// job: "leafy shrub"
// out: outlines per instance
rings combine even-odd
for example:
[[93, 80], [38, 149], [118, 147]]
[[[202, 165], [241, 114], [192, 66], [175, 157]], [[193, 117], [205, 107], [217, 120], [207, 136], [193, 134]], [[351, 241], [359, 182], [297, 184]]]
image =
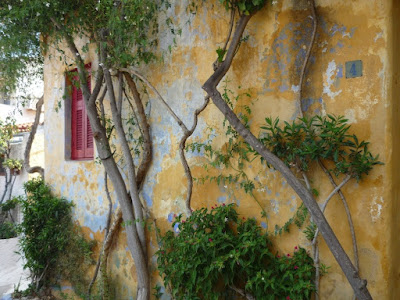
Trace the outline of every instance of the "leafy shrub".
[[378, 159], [379, 155], [373, 156], [368, 148], [369, 142], [363, 141], [359, 141], [356, 135], [349, 134], [350, 125], [347, 124], [348, 120], [341, 116], [326, 115], [328, 116], [314, 116], [310, 118], [304, 117], [291, 123], [285, 122], [281, 125], [279, 119], [265, 118], [266, 123], [261, 128], [263, 137], [259, 140], [289, 166], [298, 170], [305, 171], [309, 169], [311, 162], [320, 160], [333, 162], [334, 167], [331, 171], [337, 176], [340, 174], [347, 174], [358, 180], [369, 173], [373, 166], [383, 164]]
[[14, 223], [5, 221], [7, 222], [0, 224], [0, 239], [7, 239], [12, 238], [17, 236], [17, 233], [16, 226]]
[[76, 278], [75, 274], [81, 274], [90, 261], [91, 251], [93, 244], [86, 241], [79, 229], [72, 221], [72, 210], [73, 204], [65, 199], [55, 197], [51, 194], [49, 186], [44, 183], [42, 179], [35, 179], [26, 182], [24, 186], [27, 197], [20, 200], [24, 217], [23, 221], [19, 227], [19, 231], [22, 235], [20, 241], [20, 248], [26, 259], [25, 268], [29, 268], [31, 272], [35, 291], [37, 291], [42, 287], [47, 287], [57, 283], [58, 280], [62, 278], [74, 282], [82, 283], [82, 278]]
[[13, 209], [15, 209], [18, 203], [19, 198], [15, 197], [1, 204], [0, 205], [0, 239], [5, 239], [12, 238], [17, 236], [17, 229], [13, 219], [12, 212]]
[[11, 159], [6, 159], [3, 165], [10, 169], [12, 169], [21, 170], [22, 168], [23, 160], [15, 159], [13, 159], [9, 158]]
[[161, 247], [158, 253], [158, 269], [164, 280], [165, 285], [176, 299], [215, 299], [232, 296], [232, 287], [240, 287], [258, 299], [309, 299], [314, 288], [312, 279], [314, 272], [313, 262], [304, 249], [296, 249], [294, 254], [281, 257], [273, 254], [271, 250], [272, 245], [267, 234], [264, 234], [254, 219], [241, 220], [232, 204], [213, 207], [210, 212], [205, 208], [195, 211], [186, 221], [182, 219], [182, 215], [178, 216], [172, 225], [179, 234], [169, 231], [161, 238]]

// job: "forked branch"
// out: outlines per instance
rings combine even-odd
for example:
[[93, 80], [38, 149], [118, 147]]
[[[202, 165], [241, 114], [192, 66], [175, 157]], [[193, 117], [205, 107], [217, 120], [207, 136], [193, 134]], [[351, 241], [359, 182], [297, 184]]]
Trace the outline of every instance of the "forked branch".
[[144, 107], [135, 83], [130, 74], [124, 71], [124, 76], [130, 90], [133, 96], [136, 108], [138, 113], [137, 116], [139, 123], [139, 127], [143, 136], [143, 154], [141, 162], [138, 168], [136, 178], [139, 189], [143, 183], [145, 177], [150, 166], [152, 158], [152, 143], [150, 135], [150, 128], [145, 112]]
[[300, 197], [320, 231], [332, 253], [343, 271], [357, 296], [361, 300], [373, 299], [372, 298], [366, 286], [366, 281], [360, 278], [354, 266], [341, 245], [315, 200], [310, 192], [280, 159], [273, 154], [242, 124], [240, 120], [227, 104], [218, 90], [217, 86], [231, 66], [235, 51], [240, 41], [244, 30], [252, 15], [247, 16], [241, 16], [236, 27], [226, 58], [221, 65], [204, 84], [203, 88], [211, 98], [215, 104], [232, 126], [254, 150], [258, 152], [268, 163], [281, 173], [288, 183]]
[[191, 201], [193, 185], [193, 179], [190, 168], [186, 159], [185, 154], [185, 147], [187, 139], [192, 135], [195, 130], [197, 126], [198, 118], [199, 114], [206, 108], [209, 102], [209, 97], [207, 96], [204, 101], [203, 105], [199, 108], [195, 110], [194, 115], [194, 120], [192, 128], [187, 132], [185, 132], [180, 142], [179, 149], [181, 160], [184, 168], [188, 183], [187, 194], [185, 204], [186, 202], [186, 208], [188, 216], [191, 216], [192, 212], [191, 205]]
[[182, 129], [185, 134], [189, 131], [185, 124], [183, 122], [175, 113], [170, 106], [164, 99], [158, 91], [142, 74], [135, 70], [131, 68], [120, 68], [119, 71], [126, 73], [126, 72], [134, 75], [140, 79], [147, 85], [149, 86], [152, 91], [156, 94], [160, 101], [164, 104], [168, 111]]

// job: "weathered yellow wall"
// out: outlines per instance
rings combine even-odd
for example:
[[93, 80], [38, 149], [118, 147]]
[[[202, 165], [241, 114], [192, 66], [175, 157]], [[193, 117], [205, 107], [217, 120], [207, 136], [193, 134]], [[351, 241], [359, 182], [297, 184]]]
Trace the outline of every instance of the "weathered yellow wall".
[[400, 97], [400, 34], [399, 30], [400, 26], [400, 1], [393, 1], [392, 14], [392, 24], [390, 33], [392, 37], [390, 45], [391, 50], [390, 55], [390, 64], [393, 69], [391, 73], [392, 76], [391, 81], [392, 86], [388, 93], [391, 97], [392, 101], [391, 108], [391, 114], [392, 120], [391, 124], [392, 130], [392, 139], [393, 143], [392, 150], [392, 157], [391, 172], [392, 184], [391, 215], [393, 224], [391, 226], [391, 238], [390, 242], [391, 248], [390, 256], [392, 259], [391, 263], [392, 269], [390, 284], [390, 291], [391, 299], [398, 299], [400, 292], [400, 240], [398, 234], [400, 231], [400, 218], [399, 214], [400, 202], [400, 176], [397, 174], [400, 167], [400, 133], [399, 129], [400, 119], [400, 105], [399, 101]]
[[[400, 223], [396, 214], [399, 198], [399, 132], [399, 108], [396, 100], [399, 96], [399, 58], [395, 55], [399, 50], [399, 6], [392, 13], [390, 1], [380, 0], [318, 0], [319, 25], [304, 88], [304, 102], [308, 115], [327, 113], [346, 116], [352, 125], [352, 130], [359, 138], [371, 141], [370, 149], [386, 164], [375, 168], [361, 183], [353, 181], [344, 188], [353, 217], [359, 248], [361, 276], [367, 279], [369, 289], [374, 299], [397, 299], [400, 295], [398, 270], [400, 243], [396, 237]], [[282, 121], [297, 118], [296, 103], [300, 70], [312, 28], [306, 1], [283, 0], [269, 4], [251, 20], [246, 31], [250, 39], [242, 45], [227, 76], [230, 89], [238, 93], [238, 85], [253, 96], [253, 117], [251, 128], [256, 135], [266, 116], [279, 117]], [[188, 16], [183, 1], [176, 1], [168, 13], [181, 25], [182, 32], [172, 53], [164, 55], [164, 61], [145, 68], [143, 72], [190, 128], [194, 109], [201, 106], [204, 96], [201, 86], [212, 73], [212, 64], [216, 58], [215, 50], [224, 44], [230, 16], [217, 1], [210, 1], [200, 8], [195, 16]], [[57, 193], [76, 202], [75, 215], [90, 237], [101, 240], [107, 214], [102, 167], [91, 161], [69, 161], [64, 158], [65, 141], [64, 105], [58, 113], [54, 110], [64, 94], [64, 66], [57, 60], [45, 60], [45, 109], [46, 179]], [[152, 210], [162, 230], [169, 230], [173, 214], [185, 213], [186, 179], [177, 153], [181, 130], [154, 95], [150, 94], [147, 109], [151, 122], [154, 150], [152, 166], [145, 183], [142, 196]], [[255, 201], [234, 187], [219, 186], [215, 184], [195, 185], [192, 203], [195, 208], [210, 207], [216, 203], [237, 203], [240, 215], [257, 217], [263, 227], [272, 231], [275, 224], [282, 225], [290, 218], [300, 204], [300, 200], [278, 172], [262, 166], [247, 170], [249, 175], [259, 175], [256, 196], [268, 214], [268, 221], [260, 219], [260, 210]], [[117, 299], [133, 299], [135, 294], [135, 270], [122, 232], [110, 259], [110, 266]], [[352, 291], [340, 269], [321, 238], [321, 261], [331, 267], [321, 281], [321, 299], [352, 299]], [[327, 218], [345, 249], [353, 258], [350, 233], [341, 201], [335, 196], [328, 206]], [[222, 116], [212, 103], [202, 115], [193, 140], [207, 140], [208, 127], [215, 128], [214, 145], [221, 146], [226, 142], [223, 138]], [[291, 251], [296, 244], [310, 249], [310, 244], [301, 232], [294, 228], [291, 233], [274, 239], [279, 251]], [[363, 60], [363, 77], [345, 79], [345, 61]], [[321, 173], [316, 172], [312, 178], [312, 185], [319, 190], [322, 200], [332, 189]], [[206, 159], [197, 154], [189, 154], [189, 163], [196, 178], [206, 174], [202, 166]], [[161, 38], [160, 51], [166, 50], [173, 39], [168, 32]], [[150, 256], [154, 284], [159, 281], [156, 270], [156, 256]], [[151, 254], [157, 250], [155, 237], [150, 234], [149, 249]], [[97, 66], [95, 54], [91, 51], [84, 60]]]
[[[33, 166], [40, 166], [45, 167], [44, 162], [44, 143], [43, 126], [39, 125], [32, 144], [30, 156], [30, 165]], [[29, 174], [29, 179], [39, 176], [38, 173], [34, 173], [36, 174]]]

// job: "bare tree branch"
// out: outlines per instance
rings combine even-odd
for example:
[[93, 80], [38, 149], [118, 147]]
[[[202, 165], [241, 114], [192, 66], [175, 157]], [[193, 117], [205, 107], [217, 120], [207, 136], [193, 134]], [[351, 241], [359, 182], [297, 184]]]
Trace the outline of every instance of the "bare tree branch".
[[[113, 157], [106, 130], [99, 118], [95, 102], [101, 89], [101, 84], [103, 80], [103, 71], [99, 69], [99, 75], [96, 79], [96, 86], [91, 94], [86, 80], [87, 74], [83, 62], [75, 45], [73, 38], [64, 32], [68, 47], [73, 53], [77, 53], [76, 62], [78, 69], [79, 79], [86, 108], [87, 113], [93, 133], [99, 157], [102, 159], [103, 165], [112, 182], [120, 204], [124, 220], [130, 225], [125, 228], [127, 237], [128, 247], [135, 262], [138, 286], [137, 291], [137, 299], [146, 300], [150, 298], [150, 281], [146, 254], [143, 250], [142, 245], [142, 241], [139, 237], [138, 232], [138, 227], [135, 221], [135, 216], [132, 205], [132, 200], [127, 191], [124, 180]], [[112, 81], [109, 73], [108, 68], [104, 68], [107, 72], [106, 83], [109, 95], [114, 95], [114, 91], [112, 87]], [[105, 51], [103, 43], [100, 43], [100, 61], [105, 67], [106, 61], [104, 58]], [[134, 199], [137, 200], [138, 196], [133, 190]], [[133, 201], [139, 204], [141, 208], [140, 201]]]
[[250, 294], [245, 292], [245, 290], [239, 288], [233, 285], [229, 286], [230, 290], [231, 289], [243, 297], [244, 297], [249, 300], [256, 300], [256, 298], [252, 295]]
[[[341, 199], [344, 206], [348, 221], [351, 235], [352, 239], [353, 248], [354, 260], [355, 267], [358, 272], [360, 270], [359, 269], [358, 247], [356, 237], [354, 226], [351, 215], [346, 198], [341, 190], [338, 190], [338, 193]], [[333, 186], [336, 187], [337, 185], [332, 176], [321, 160], [319, 160], [319, 164], [322, 169], [325, 173]], [[353, 298], [354, 300], [355, 298], [355, 294]]]
[[191, 198], [192, 194], [193, 182], [192, 174], [185, 156], [185, 145], [188, 138], [192, 135], [195, 130], [197, 126], [198, 119], [198, 115], [206, 108], [209, 102], [209, 97], [207, 96], [206, 95], [203, 105], [199, 108], [195, 110], [194, 115], [194, 120], [192, 128], [187, 132], [186, 131], [180, 141], [179, 150], [180, 156], [188, 182], [187, 195], [185, 203], [186, 203], [186, 208], [188, 216], [191, 216], [192, 212], [191, 205]]
[[323, 236], [328, 246], [344, 273], [356, 294], [360, 300], [372, 299], [372, 298], [366, 286], [366, 281], [360, 278], [354, 266], [341, 245], [315, 200], [308, 189], [303, 185], [283, 162], [269, 151], [241, 122], [235, 114], [226, 103], [217, 89], [217, 86], [231, 66], [235, 51], [240, 41], [244, 30], [251, 16], [242, 15], [239, 20], [236, 28], [225, 60], [221, 65], [204, 84], [203, 88], [211, 98], [215, 104], [234, 128], [254, 150], [258, 152], [266, 161], [282, 174], [288, 183], [300, 197]]
[[310, 57], [313, 45], [315, 40], [318, 22], [316, 12], [315, 4], [315, 0], [309, 0], [309, 2], [312, 14], [313, 27], [313, 31], [311, 37], [310, 43], [309, 43], [304, 61], [302, 67], [300, 75], [299, 89], [298, 102], [298, 107], [300, 116], [303, 117], [302, 97], [303, 93], [303, 84], [305, 76], [306, 70], [307, 65]]
[[[319, 298], [319, 288], [320, 272], [319, 255], [319, 251], [318, 240], [317, 240], [319, 232], [319, 231], [318, 227], [315, 232], [312, 244], [314, 255], [314, 265], [316, 270], [315, 279], [316, 294], [315, 296], [316, 300], [320, 299]], [[343, 181], [338, 185], [334, 185], [334, 189], [328, 196], [325, 200], [321, 209], [324, 214], [324, 212], [328, 203], [333, 196], [351, 179], [351, 175], [347, 175]], [[357, 272], [358, 270], [358, 266], [357, 268]]]
[[30, 132], [24, 153], [24, 160], [23, 164], [24, 168], [27, 172], [28, 173], [35, 173], [35, 172], [39, 173], [42, 177], [44, 180], [44, 169], [40, 166], [38, 166], [30, 167], [30, 154], [32, 146], [39, 122], [43, 104], [44, 102], [44, 97], [42, 96], [39, 100], [36, 105], [36, 108], [35, 119]]
[[136, 113], [135, 108], [130, 99], [125, 89], [124, 88], [124, 92], [125, 98], [126, 98], [128, 103], [131, 108], [133, 116], [137, 125], [138, 129], [140, 133], [140, 135], [143, 139], [143, 131], [141, 127]]
[[[223, 55], [224, 55], [228, 45], [229, 41], [231, 37], [234, 24], [236, 10], [235, 9], [231, 9], [230, 23], [229, 28], [229, 33], [228, 33], [226, 41], [222, 50]], [[213, 64], [213, 68], [214, 72], [220, 65], [222, 63], [218, 60], [220, 60], [219, 56]]]
[[[111, 109], [113, 122], [120, 142], [124, 158], [127, 164], [128, 176], [130, 195], [132, 199], [132, 202], [135, 215], [135, 222], [139, 222], [136, 225], [137, 232], [139, 237], [143, 253], [146, 257], [147, 250], [146, 243], [145, 230], [142, 224], [144, 221], [143, 212], [143, 208], [139, 196], [139, 192], [136, 180], [136, 175], [135, 166], [128, 142], [126, 137], [121, 118], [121, 114], [118, 110], [115, 96], [113, 83], [109, 69], [105, 67], [103, 70], [107, 87], [108, 93]], [[106, 52], [103, 46], [101, 57], [102, 63], [106, 66]]]
[[118, 93], [117, 104], [117, 108], [120, 114], [121, 114], [122, 107], [123, 95], [123, 76], [122, 72], [119, 72], [118, 75]]
[[141, 74], [137, 71], [131, 68], [120, 68], [119, 71], [130, 73], [134, 75], [140, 79], [149, 86], [152, 91], [157, 95], [160, 100], [165, 106], [169, 112], [178, 124], [182, 129], [185, 134], [189, 131], [188, 129], [182, 121], [175, 113], [169, 105], [163, 98], [155, 87]]
[[98, 101], [100, 108], [100, 118], [102, 126], [106, 127], [105, 112], [104, 103], [104, 99], [106, 95], [107, 91], [107, 86], [105, 86], [101, 95], [98, 100]]
[[109, 205], [108, 215], [105, 228], [104, 231], [104, 238], [102, 248], [100, 251], [94, 274], [88, 288], [88, 292], [87, 292], [89, 300], [91, 299], [91, 290], [95, 281], [97, 277], [101, 262], [102, 256], [104, 253], [105, 246], [109, 232], [110, 225], [112, 216], [112, 202], [109, 191], [108, 186], [107, 173], [108, 172], [104, 171], [104, 178], [105, 190]]
[[333, 196], [351, 179], [351, 176], [349, 175], [347, 175], [344, 179], [339, 185], [335, 185], [335, 187], [334, 189], [325, 200], [321, 208], [322, 212], [324, 212], [328, 203]]
[[141, 100], [140, 96], [135, 83], [130, 74], [126, 72], [123, 73], [133, 97], [138, 113], [139, 126], [142, 130], [143, 142], [143, 154], [141, 163], [138, 168], [137, 175], [136, 179], [139, 187], [141, 187], [143, 183], [151, 162], [152, 158], [152, 143], [150, 135], [150, 127], [148, 123], [143, 104]]

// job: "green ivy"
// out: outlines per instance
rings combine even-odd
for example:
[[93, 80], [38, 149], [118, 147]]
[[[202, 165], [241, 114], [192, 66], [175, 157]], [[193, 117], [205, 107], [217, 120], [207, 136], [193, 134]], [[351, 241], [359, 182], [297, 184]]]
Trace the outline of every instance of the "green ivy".
[[313, 262], [305, 250], [296, 246], [294, 253], [280, 256], [273, 254], [271, 242], [267, 234], [263, 232], [254, 219], [248, 219], [240, 218], [235, 209], [233, 204], [223, 206], [214, 206], [210, 212], [205, 208], [193, 212], [192, 216], [185, 220], [181, 215], [177, 216], [172, 225], [179, 233], [168, 231], [161, 239], [161, 249], [157, 252], [158, 258], [158, 270], [163, 277], [165, 286], [170, 288], [173, 297], [177, 299], [216, 299], [232, 297], [232, 285], [243, 289], [258, 299], [303, 299], [309, 299], [314, 288], [312, 279], [314, 272]]

